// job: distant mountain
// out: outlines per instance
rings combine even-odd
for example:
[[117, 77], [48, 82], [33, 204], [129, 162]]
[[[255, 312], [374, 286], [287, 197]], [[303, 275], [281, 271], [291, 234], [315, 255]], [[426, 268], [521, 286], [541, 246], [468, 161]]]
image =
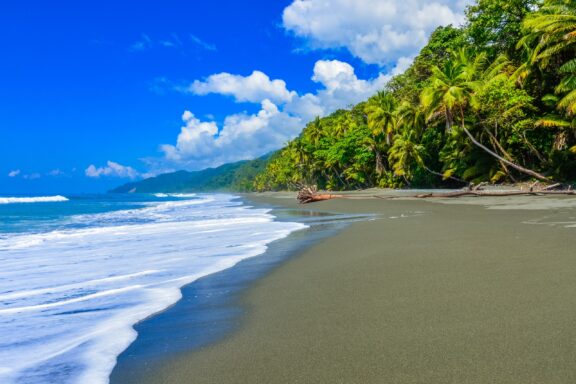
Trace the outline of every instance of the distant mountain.
[[258, 159], [233, 163], [225, 164], [216, 168], [210, 168], [199, 171], [180, 171], [163, 174], [136, 182], [127, 183], [109, 191], [111, 193], [173, 193], [196, 192], [232, 191], [241, 192], [253, 190], [252, 183], [256, 175], [264, 170], [271, 155], [267, 155]]

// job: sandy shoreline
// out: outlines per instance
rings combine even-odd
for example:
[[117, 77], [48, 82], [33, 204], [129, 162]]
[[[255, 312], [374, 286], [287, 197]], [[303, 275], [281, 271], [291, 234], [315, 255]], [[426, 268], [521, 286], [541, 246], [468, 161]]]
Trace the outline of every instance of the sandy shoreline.
[[[355, 223], [338, 235], [325, 240], [291, 259], [254, 284], [239, 300], [247, 313], [241, 327], [223, 340], [174, 357], [148, 377], [146, 383], [524, 383], [576, 383], [576, 268], [576, 228], [566, 227], [576, 222], [573, 200], [551, 199], [530, 203], [534, 198], [517, 198], [506, 202], [524, 209], [513, 209], [500, 202], [500, 209], [488, 209], [468, 200], [446, 204], [424, 201], [384, 200], [335, 200], [303, 207], [307, 209], [355, 213], [377, 213], [380, 219]], [[280, 199], [272, 195], [255, 197], [259, 202], [296, 206], [294, 199]]]

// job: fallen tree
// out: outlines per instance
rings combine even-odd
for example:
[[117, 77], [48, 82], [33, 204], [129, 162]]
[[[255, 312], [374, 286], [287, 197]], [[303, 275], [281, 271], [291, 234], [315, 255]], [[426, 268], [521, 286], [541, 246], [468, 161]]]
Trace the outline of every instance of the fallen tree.
[[468, 190], [466, 191], [459, 191], [444, 193], [428, 193], [415, 195], [416, 198], [432, 198], [436, 197], [441, 198], [447, 198], [469, 196], [519, 196], [523, 195], [528, 196], [559, 195], [576, 195], [576, 191], [572, 190], [559, 190], [519, 191], [480, 191]]
[[346, 196], [323, 193], [318, 193], [316, 186], [309, 187], [304, 185], [299, 191], [297, 195], [297, 200], [302, 204], [333, 199], [336, 198], [343, 198]]
[[316, 186], [305, 186], [301, 187], [297, 195], [297, 200], [302, 204], [329, 200], [337, 198], [356, 199], [374, 198], [383, 199], [394, 199], [403, 197], [424, 198], [453, 198], [469, 196], [484, 197], [523, 196], [568, 195], [576, 195], [576, 191], [570, 186], [562, 189], [555, 189], [563, 186], [558, 183], [535, 189], [538, 182], [535, 182], [528, 190], [510, 191], [487, 191], [480, 189], [484, 184], [469, 187], [465, 190], [461, 190], [452, 192], [438, 193], [431, 192], [409, 196], [389, 196], [367, 195], [346, 195], [326, 193], [318, 193]]

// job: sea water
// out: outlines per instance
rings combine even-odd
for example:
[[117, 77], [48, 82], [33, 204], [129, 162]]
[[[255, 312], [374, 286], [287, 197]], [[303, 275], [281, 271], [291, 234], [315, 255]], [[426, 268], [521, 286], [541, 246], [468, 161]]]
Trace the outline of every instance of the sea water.
[[93, 384], [106, 383], [119, 355], [138, 336], [133, 328], [134, 324], [172, 305], [181, 297], [180, 288], [199, 278], [233, 266], [241, 260], [263, 254], [269, 243], [306, 226], [296, 223], [275, 221], [269, 210], [249, 207], [232, 195], [157, 194], [153, 195], [103, 195], [23, 197], [0, 196], [0, 383], [88, 383]]

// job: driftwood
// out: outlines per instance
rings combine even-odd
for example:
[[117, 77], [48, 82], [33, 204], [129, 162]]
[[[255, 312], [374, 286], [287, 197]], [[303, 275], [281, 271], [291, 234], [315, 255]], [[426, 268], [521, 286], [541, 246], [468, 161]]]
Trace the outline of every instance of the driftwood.
[[576, 195], [576, 191], [573, 190], [571, 185], [566, 188], [562, 189], [564, 186], [560, 183], [556, 183], [536, 189], [536, 187], [541, 181], [537, 181], [530, 185], [528, 190], [524, 191], [523, 190], [517, 191], [483, 191], [479, 190], [480, 184], [477, 187], [466, 190], [444, 193], [431, 193], [421, 194], [414, 196], [418, 198], [445, 197], [480, 196], [519, 196], [523, 195], [532, 196], [557, 195]]
[[362, 194], [344, 195], [325, 193], [317, 193], [317, 186], [300, 186], [297, 196], [297, 200], [302, 204], [322, 201], [329, 200], [337, 198], [350, 199], [365, 199], [369, 198], [384, 199], [384, 200], [401, 198], [403, 196], [388, 196], [374, 195]]
[[320, 193], [317, 192], [317, 186], [313, 186], [311, 187], [302, 187], [299, 191], [297, 196], [297, 200], [302, 204], [321, 201], [328, 200], [336, 198], [343, 198], [346, 196], [332, 194]]
[[449, 198], [451, 197], [474, 196], [512, 196], [529, 195], [533, 196], [554, 195], [576, 195], [576, 191], [572, 190], [546, 190], [542, 189], [537, 191], [506, 191], [502, 192], [496, 191], [473, 191], [469, 190], [465, 191], [460, 191], [445, 193], [435, 193], [419, 194], [413, 197], [420, 198], [424, 198], [445, 197]]
[[537, 190], [533, 188], [539, 183], [537, 182], [530, 186], [529, 190], [523, 191], [485, 191], [480, 188], [486, 184], [482, 183], [476, 186], [472, 186], [465, 190], [443, 193], [431, 193], [419, 194], [411, 196], [389, 196], [367, 195], [343, 195], [324, 193], [318, 193], [316, 186], [302, 186], [297, 195], [298, 201], [303, 204], [328, 200], [337, 198], [358, 199], [372, 198], [385, 199], [392, 199], [404, 197], [425, 198], [452, 198], [468, 196], [484, 197], [493, 196], [497, 197], [508, 196], [519, 196], [523, 195], [530, 196], [559, 195], [576, 195], [576, 191], [570, 186], [566, 189], [554, 190], [562, 186], [560, 183], [549, 185]]

